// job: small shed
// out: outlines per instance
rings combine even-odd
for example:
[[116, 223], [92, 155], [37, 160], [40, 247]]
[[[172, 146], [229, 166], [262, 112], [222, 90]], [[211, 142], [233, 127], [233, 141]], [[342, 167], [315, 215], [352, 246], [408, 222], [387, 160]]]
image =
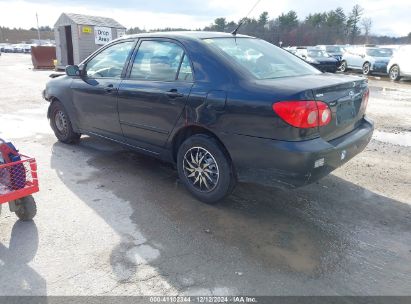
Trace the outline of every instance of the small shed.
[[58, 19], [54, 26], [56, 49], [57, 68], [65, 68], [66, 65], [78, 64], [93, 52], [103, 45], [112, 40], [125, 35], [125, 27], [113, 19], [110, 18], [69, 13], [63, 13]]

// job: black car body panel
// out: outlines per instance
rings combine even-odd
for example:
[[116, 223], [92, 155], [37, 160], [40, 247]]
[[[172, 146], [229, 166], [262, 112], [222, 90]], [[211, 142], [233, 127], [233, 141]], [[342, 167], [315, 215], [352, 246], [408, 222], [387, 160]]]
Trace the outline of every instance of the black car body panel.
[[309, 140], [294, 142], [259, 138], [240, 135], [224, 134], [221, 139], [227, 143], [227, 147], [233, 160], [239, 180], [245, 182], [255, 182], [269, 186], [272, 185], [283, 188], [294, 188], [309, 184], [325, 176], [349, 160], [364, 149], [371, 139], [373, 128], [373, 124], [370, 120], [363, 118], [356, 129], [341, 137], [330, 141], [326, 141], [320, 137]]
[[333, 57], [313, 57], [313, 60], [316, 60], [316, 63], [310, 63], [314, 66], [320, 70], [324, 72], [329, 72], [334, 73], [337, 71], [338, 67], [338, 60]]
[[[59, 100], [65, 108], [76, 132], [106, 138], [120, 143], [139, 151], [171, 162], [175, 161], [177, 138], [187, 130], [201, 130], [216, 137], [225, 148], [241, 181], [256, 181], [279, 186], [295, 187], [307, 184], [327, 174], [361, 151], [370, 140], [373, 130], [372, 123], [367, 120], [361, 107], [362, 96], [367, 89], [366, 79], [355, 76], [321, 74], [260, 80], [253, 78], [243, 69], [208, 46], [202, 39], [224, 37], [235, 38], [231, 35], [223, 33], [190, 32], [141, 34], [125, 37], [108, 44], [104, 48], [126, 39], [135, 41], [135, 47], [129, 55], [120, 77], [116, 79], [92, 79], [82, 76], [63, 76], [50, 79], [43, 94], [48, 101]], [[193, 73], [193, 81], [154, 81], [134, 80], [129, 78], [131, 62], [135, 56], [141, 42], [149, 40], [172, 41], [180, 46], [188, 56]], [[304, 129], [291, 126], [279, 117], [273, 110], [273, 103], [290, 100], [321, 100], [329, 105], [333, 118], [328, 126]], [[353, 112], [342, 122], [337, 120], [338, 108], [348, 103]], [[82, 66], [101, 51], [99, 50], [84, 61]], [[316, 168], [316, 161], [324, 159], [322, 165]], [[237, 39], [245, 38], [256, 39], [248, 36], [237, 35]]]

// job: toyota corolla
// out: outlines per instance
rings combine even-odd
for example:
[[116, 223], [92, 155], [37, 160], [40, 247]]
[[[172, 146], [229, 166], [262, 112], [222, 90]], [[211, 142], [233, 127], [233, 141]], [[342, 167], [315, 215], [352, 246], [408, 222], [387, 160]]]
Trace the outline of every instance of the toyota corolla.
[[170, 32], [126, 36], [111, 42], [95, 52], [77, 66], [67, 66], [65, 75], [51, 79], [46, 86], [43, 97], [50, 102], [48, 116], [52, 128], [59, 141], [66, 143], [77, 143], [82, 134], [108, 139], [140, 152], [174, 163], [183, 184], [197, 198], [208, 203], [215, 203], [231, 193], [237, 182], [254, 182], [274, 186], [292, 188], [309, 184], [328, 174], [363, 150], [370, 140], [373, 132], [373, 124], [365, 115], [369, 93], [367, 81], [359, 76], [334, 75], [321, 72], [299, 58], [267, 42], [249, 36], [209, 32]]

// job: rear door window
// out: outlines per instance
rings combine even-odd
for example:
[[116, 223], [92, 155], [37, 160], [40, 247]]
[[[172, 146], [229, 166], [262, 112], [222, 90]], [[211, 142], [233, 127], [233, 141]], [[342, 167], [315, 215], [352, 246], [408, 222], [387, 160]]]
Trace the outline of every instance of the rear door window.
[[193, 75], [192, 70], [189, 59], [187, 55], [184, 55], [183, 62], [182, 60], [181, 66], [179, 71], [178, 80], [181, 81], [189, 81], [189, 82], [193, 81]]
[[[186, 80], [192, 78], [191, 68], [188, 59], [184, 54], [184, 51], [182, 47], [175, 43], [167, 41], [146, 40], [141, 42], [140, 46], [134, 60], [129, 79], [159, 81], [165, 81]], [[181, 63], [182, 65], [179, 75], [178, 73]], [[186, 61], [183, 60], [183, 57], [187, 58]]]

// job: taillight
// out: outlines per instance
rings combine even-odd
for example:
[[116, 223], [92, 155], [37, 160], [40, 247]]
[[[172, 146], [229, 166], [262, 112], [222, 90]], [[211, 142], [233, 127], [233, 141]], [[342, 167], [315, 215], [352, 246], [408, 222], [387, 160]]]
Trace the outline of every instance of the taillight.
[[367, 88], [363, 95], [361, 107], [363, 112], [365, 113], [368, 103], [369, 97], [369, 88]]
[[274, 103], [272, 107], [275, 112], [286, 122], [291, 125], [295, 127], [302, 128], [310, 128], [327, 125], [331, 120], [331, 112], [327, 104], [321, 101], [283, 101]]

